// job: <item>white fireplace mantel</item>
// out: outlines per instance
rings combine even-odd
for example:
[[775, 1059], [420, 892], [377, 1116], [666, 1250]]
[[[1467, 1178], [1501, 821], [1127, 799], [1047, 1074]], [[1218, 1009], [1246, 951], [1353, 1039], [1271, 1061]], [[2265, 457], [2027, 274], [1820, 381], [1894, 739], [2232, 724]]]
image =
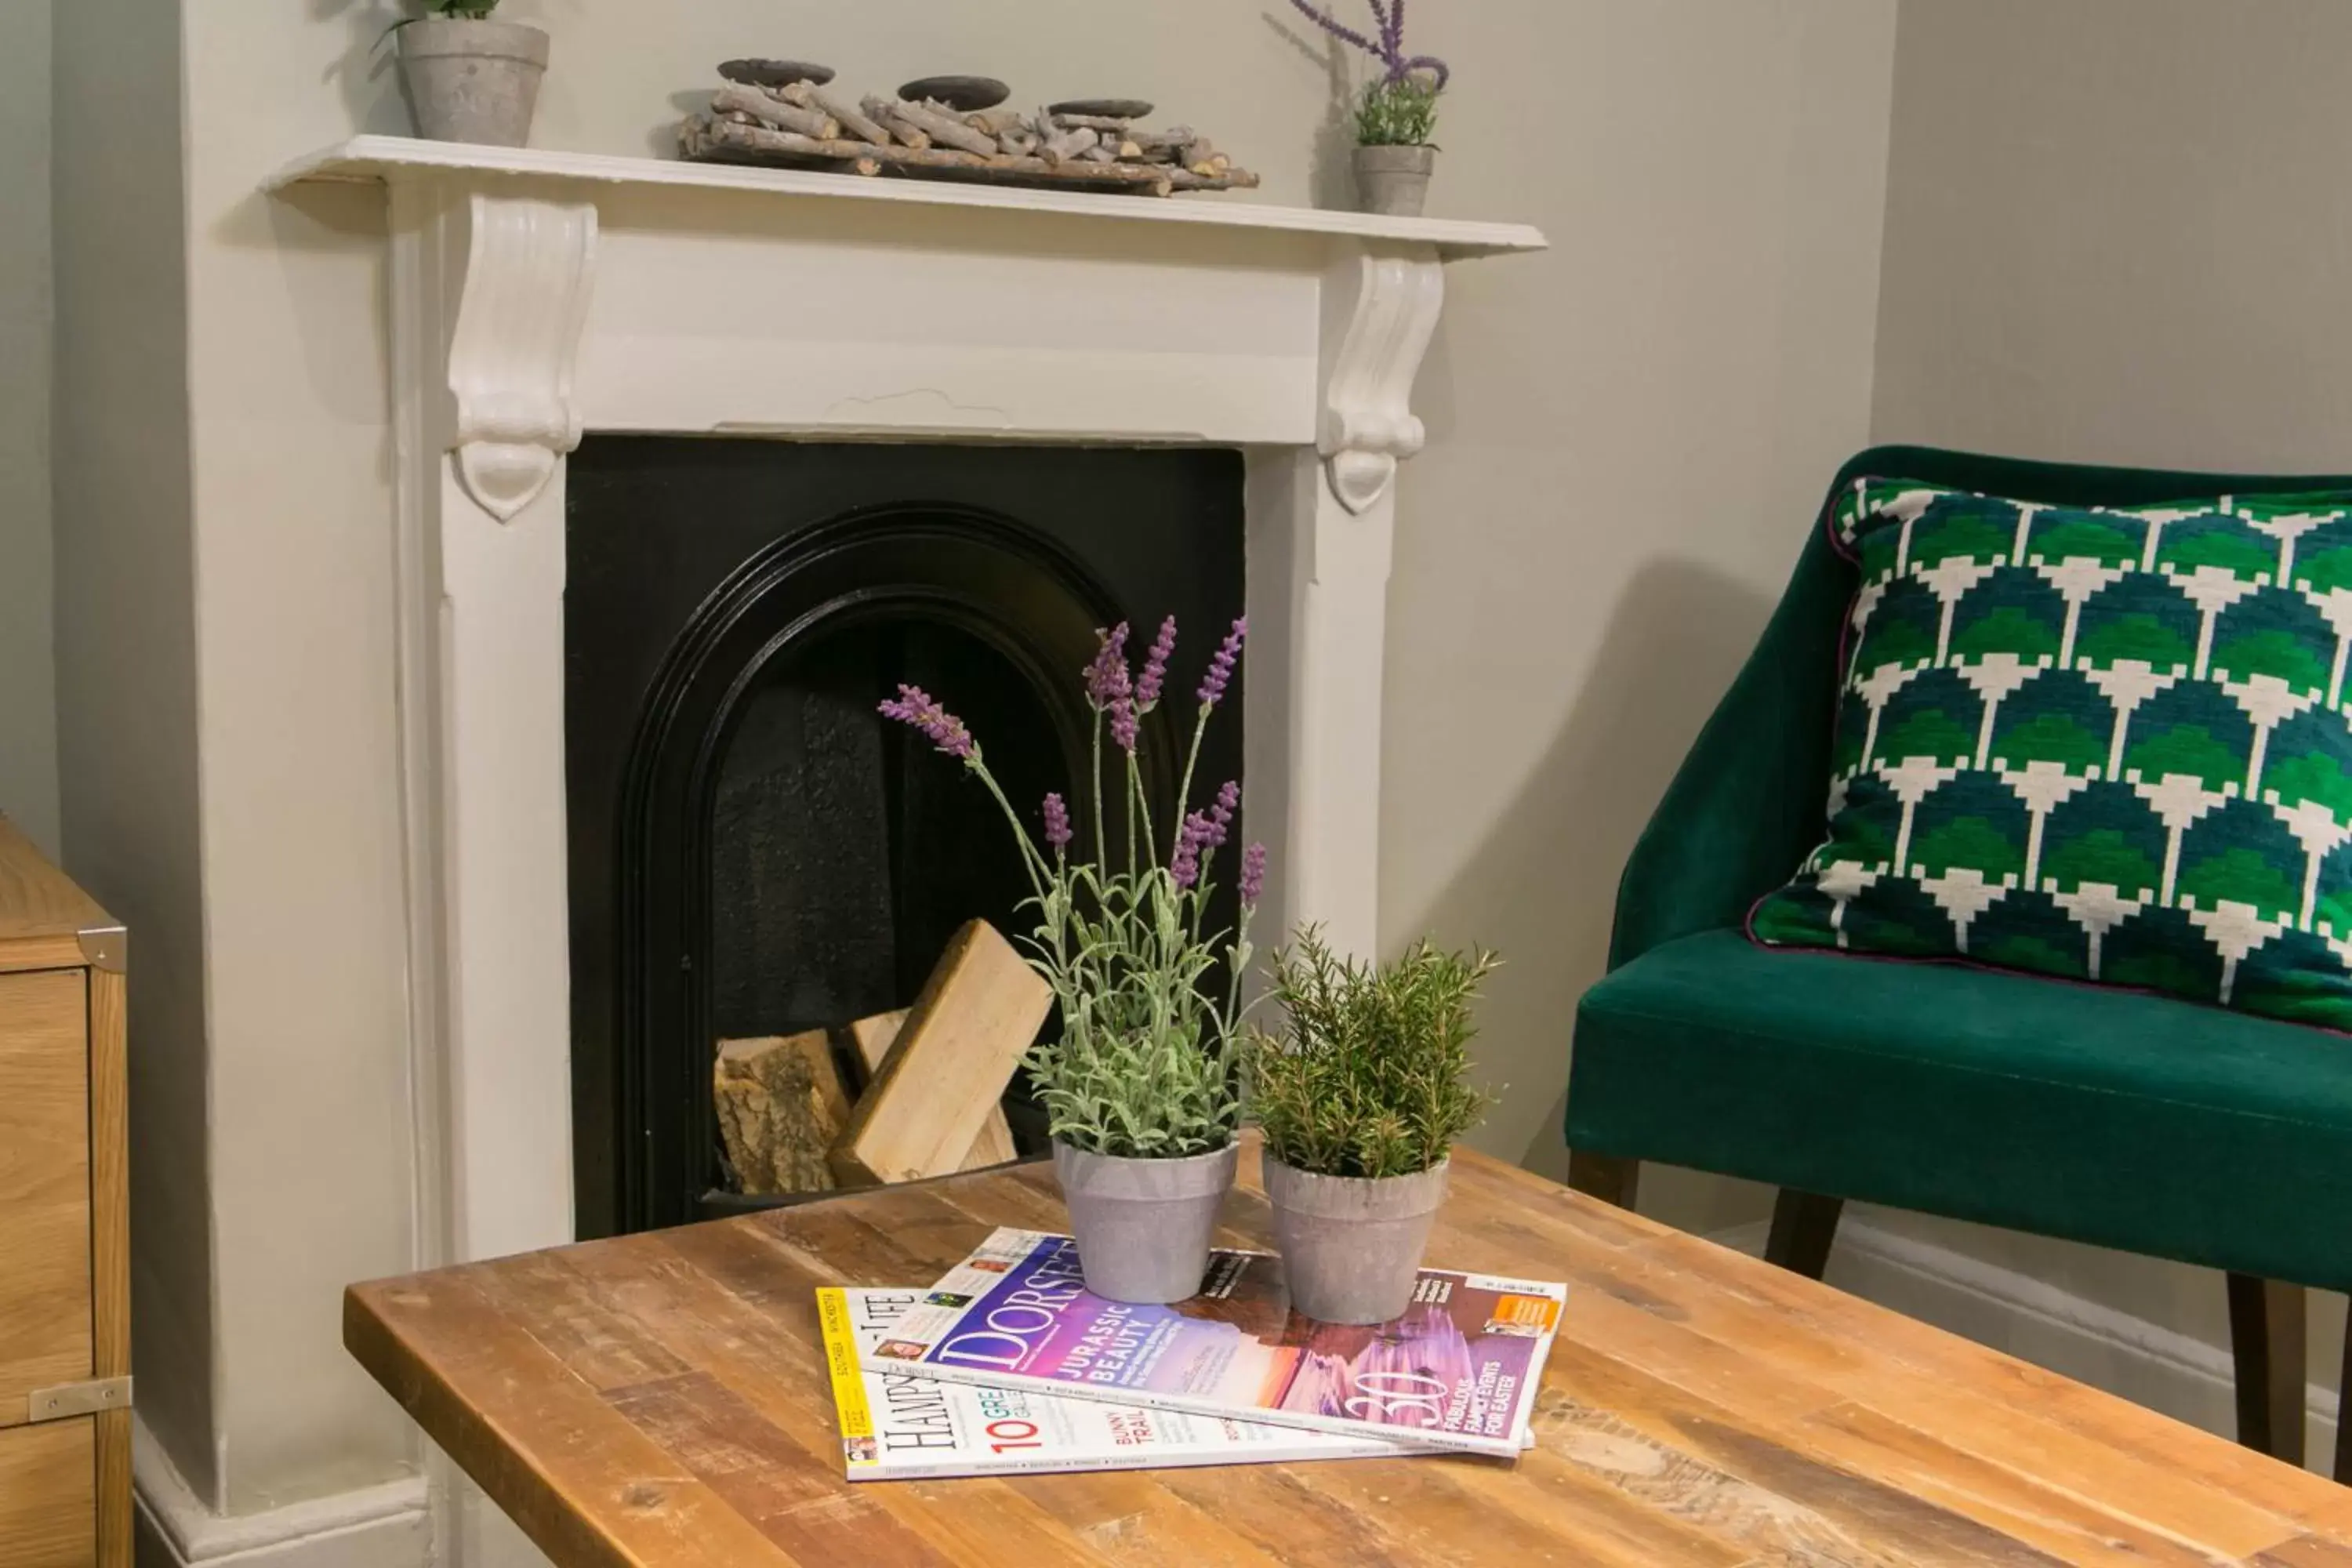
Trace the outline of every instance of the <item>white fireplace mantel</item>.
[[1423, 445], [1409, 393], [1442, 309], [1444, 263], [1543, 247], [1531, 227], [1301, 210], [1220, 199], [1076, 195], [360, 137], [297, 162], [268, 184], [294, 202], [310, 181], [374, 180], [389, 187], [401, 717], [424, 1262], [494, 1256], [572, 1238], [563, 695], [564, 461], [587, 430], [846, 438], [1223, 445], [1246, 452], [1250, 640], [1245, 721], [1246, 818], [1274, 849], [1267, 922], [1321, 921], [1341, 949], [1368, 952], [1376, 941], [1381, 659], [1397, 466]]

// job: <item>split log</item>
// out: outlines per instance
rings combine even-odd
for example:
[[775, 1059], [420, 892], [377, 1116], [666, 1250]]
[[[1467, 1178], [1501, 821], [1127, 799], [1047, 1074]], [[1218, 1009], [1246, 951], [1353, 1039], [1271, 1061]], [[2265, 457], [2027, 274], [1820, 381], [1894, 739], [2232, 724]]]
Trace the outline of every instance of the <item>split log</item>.
[[1114, 160], [1122, 162], [1140, 159], [1142, 151], [1139, 144], [1131, 140], [1122, 139], [1114, 145], [1107, 141], [1101, 144], [1110, 148]]
[[1129, 120], [1104, 116], [1063, 113], [1051, 115], [1051, 122], [1055, 128], [1064, 130], [1088, 129], [1100, 133], [1126, 134], [1130, 124]]
[[822, 140], [831, 139], [839, 135], [840, 125], [828, 115], [782, 101], [761, 89], [730, 82], [715, 91], [712, 101], [715, 109], [748, 114], [763, 124]]
[[872, 120], [887, 127], [901, 144], [918, 151], [929, 149], [931, 140], [919, 127], [898, 114], [896, 101], [868, 95], [862, 101], [863, 111]]
[[950, 944], [831, 1152], [831, 1168], [842, 1185], [857, 1186], [949, 1173], [960, 1167], [1051, 1008], [1052, 991], [1002, 936], [982, 921], [968, 923]]
[[1200, 139], [1197, 132], [1189, 127], [1176, 126], [1159, 132], [1130, 131], [1128, 135], [1148, 154], [1156, 152], [1171, 154]]
[[786, 101], [822, 112], [838, 121], [841, 128], [869, 143], [888, 145], [894, 137], [880, 122], [866, 114], [847, 94], [817, 83], [801, 80], [777, 90]]
[[[877, 1074], [909, 1013], [903, 1009], [858, 1020], [850, 1026], [849, 1032], [857, 1054], [871, 1078]], [[1019, 1157], [1001, 1105], [992, 1110], [958, 1169], [975, 1170], [1010, 1162]]]
[[942, 107], [900, 100], [890, 107], [894, 115], [921, 130], [934, 145], [943, 145], [981, 155], [994, 155], [998, 149], [993, 136], [976, 130]]
[[1099, 142], [1094, 146], [1087, 149], [1078, 155], [1084, 161], [1096, 163], [1110, 163], [1118, 161], [1118, 155], [1114, 148], [1109, 145]]
[[964, 123], [976, 131], [1002, 141], [1008, 134], [1021, 130], [1026, 125], [1026, 117], [1021, 110], [1005, 106], [998, 106], [971, 112], [963, 116]]
[[1074, 159], [1097, 144], [1100, 139], [1098, 133], [1090, 129], [1079, 128], [1062, 132], [1045, 141], [1039, 148], [1039, 156], [1048, 163], [1057, 163]]
[[725, 1147], [745, 1194], [763, 1194], [831, 1191], [836, 1184], [827, 1156], [853, 1115], [824, 1030], [793, 1036], [722, 1041], [713, 1068], [714, 1100]]

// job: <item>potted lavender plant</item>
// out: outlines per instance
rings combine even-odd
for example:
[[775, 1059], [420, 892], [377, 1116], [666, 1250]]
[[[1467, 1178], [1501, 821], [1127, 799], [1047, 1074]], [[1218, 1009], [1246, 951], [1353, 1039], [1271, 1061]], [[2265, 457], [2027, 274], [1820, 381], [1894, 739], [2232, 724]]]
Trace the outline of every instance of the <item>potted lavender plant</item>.
[[400, 75], [419, 137], [509, 147], [526, 144], [549, 52], [549, 36], [534, 26], [490, 19], [499, 0], [424, 0], [424, 14], [395, 25]]
[[1377, 25], [1377, 37], [1367, 36], [1338, 21], [1327, 5], [1319, 9], [1308, 0], [1291, 0], [1292, 5], [1330, 37], [1366, 54], [1380, 65], [1382, 74], [1364, 88], [1355, 111], [1356, 146], [1351, 156], [1361, 206], [1368, 212], [1394, 216], [1420, 216], [1438, 151], [1432, 140], [1439, 97], [1451, 79], [1448, 66], [1435, 57], [1405, 55], [1402, 37], [1405, 0], [1368, 0]]
[[[1055, 1159], [1089, 1291], [1118, 1301], [1166, 1304], [1198, 1293], [1217, 1215], [1237, 1169], [1239, 990], [1251, 953], [1247, 931], [1265, 880], [1265, 848], [1253, 843], [1240, 856], [1240, 919], [1231, 932], [1206, 929], [1212, 870], [1227, 842], [1241, 795], [1238, 781], [1225, 782], [1204, 809], [1188, 809], [1202, 736], [1236, 669], [1246, 624], [1236, 620], [1198, 686], [1192, 735], [1167, 843], [1156, 837], [1138, 762], [1141, 719], [1160, 704], [1177, 634], [1172, 616], [1163, 623], [1139, 673], [1126, 661], [1127, 626], [1107, 632], [1084, 676], [1093, 717], [1092, 858], [1073, 858], [1076, 831], [1062, 796], [1049, 794], [1040, 807], [1041, 845], [992, 777], [969, 729], [926, 692], [908, 686], [881, 712], [921, 730], [940, 751], [962, 762], [1005, 811], [1028, 872], [1038, 924], [1025, 943], [1059, 1004], [1060, 1033], [1034, 1046], [1025, 1063], [1048, 1114]], [[1123, 855], [1114, 859], [1110, 805], [1122, 819]], [[1212, 994], [1212, 972], [1221, 957], [1227, 967], [1223, 997]], [[1104, 790], [1106, 734], [1113, 779], [1108, 803]]]
[[1272, 989], [1285, 1017], [1281, 1035], [1254, 1032], [1244, 1047], [1249, 1114], [1265, 1134], [1265, 1184], [1294, 1308], [1310, 1317], [1340, 1324], [1381, 1323], [1402, 1316], [1410, 1301], [1433, 1215], [1444, 1198], [1452, 1142], [1482, 1119], [1489, 1100], [1466, 1084], [1472, 1004], [1496, 962], [1492, 953], [1442, 953], [1423, 939], [1390, 964], [1364, 965], [1337, 958], [1310, 928], [1275, 958]]

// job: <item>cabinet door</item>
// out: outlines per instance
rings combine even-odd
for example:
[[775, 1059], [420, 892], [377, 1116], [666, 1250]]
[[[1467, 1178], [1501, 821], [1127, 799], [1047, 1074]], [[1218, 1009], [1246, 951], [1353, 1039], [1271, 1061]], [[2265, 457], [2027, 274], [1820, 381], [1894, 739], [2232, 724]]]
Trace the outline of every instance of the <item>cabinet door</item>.
[[87, 1568], [97, 1560], [95, 1458], [91, 1418], [79, 1417], [0, 1431], [0, 1568]]
[[0, 1429], [26, 1421], [29, 1390], [88, 1379], [93, 1371], [86, 974], [80, 969], [0, 974]]

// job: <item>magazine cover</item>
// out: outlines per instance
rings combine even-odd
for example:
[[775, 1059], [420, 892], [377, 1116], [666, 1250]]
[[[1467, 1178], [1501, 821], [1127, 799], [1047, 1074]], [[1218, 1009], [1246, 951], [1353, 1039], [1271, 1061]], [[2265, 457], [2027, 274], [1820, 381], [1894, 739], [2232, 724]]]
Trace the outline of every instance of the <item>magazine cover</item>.
[[932, 1479], [1023, 1472], [1053, 1472], [1427, 1455], [1431, 1450], [1371, 1435], [1343, 1435], [1062, 1397], [1030, 1391], [943, 1383], [902, 1371], [882, 1372], [861, 1367], [858, 1354], [891, 1336], [903, 1315], [925, 1299], [921, 1289], [820, 1289], [816, 1295], [849, 1480]]
[[1042, 1391], [1335, 1432], [1381, 1435], [1428, 1447], [1514, 1458], [1525, 1442], [1534, 1396], [1564, 1300], [1564, 1286], [1423, 1268], [1409, 1311], [1390, 1323], [1360, 1328], [1320, 1323], [1290, 1311], [1277, 1258], [1265, 1253], [1214, 1252], [1200, 1296], [1168, 1307], [1113, 1303], [1087, 1292], [1071, 1237], [1002, 1228], [904, 1313], [889, 1334], [860, 1351], [866, 1365], [882, 1371], [915, 1369], [940, 1380]]

